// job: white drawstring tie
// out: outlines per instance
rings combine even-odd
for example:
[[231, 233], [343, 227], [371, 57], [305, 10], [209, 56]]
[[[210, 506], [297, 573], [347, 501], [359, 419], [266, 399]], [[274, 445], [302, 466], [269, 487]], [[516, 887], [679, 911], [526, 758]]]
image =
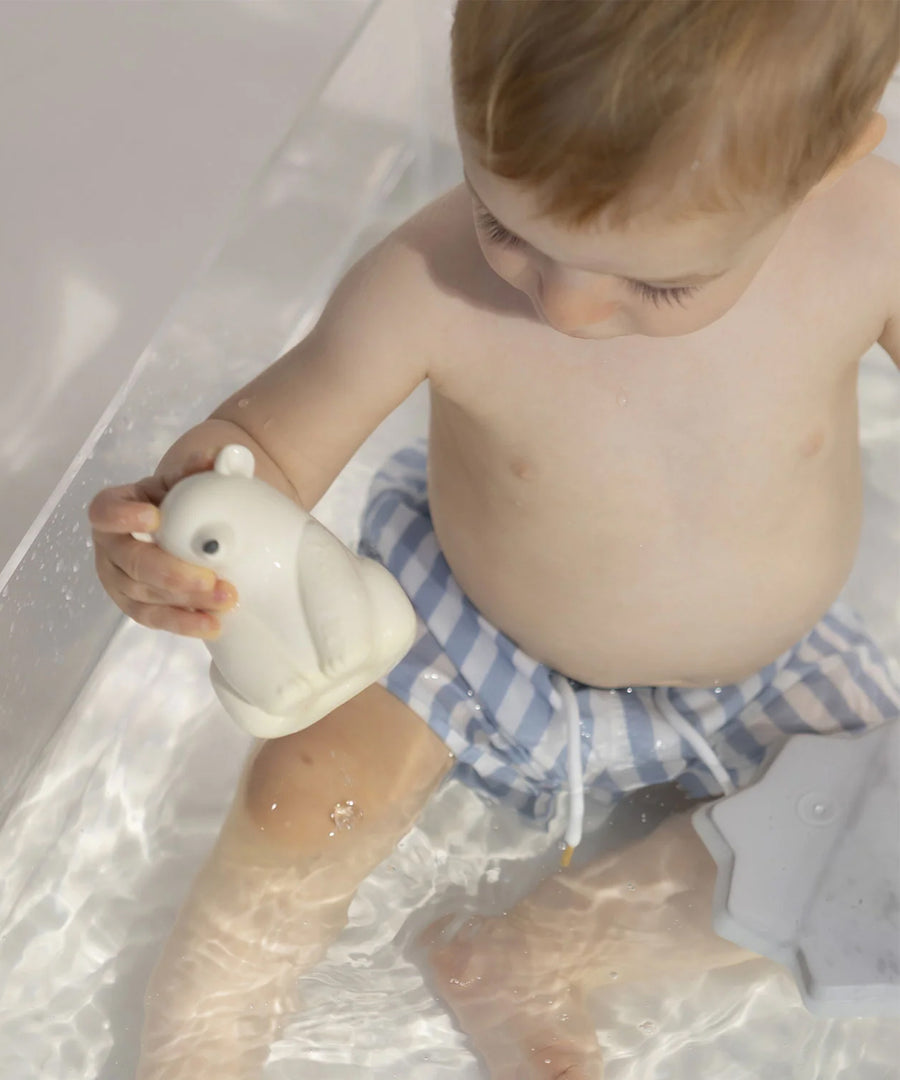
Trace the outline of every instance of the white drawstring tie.
[[[581, 725], [577, 697], [569, 679], [558, 672], [551, 672], [551, 681], [560, 696], [562, 709], [567, 727], [567, 771], [569, 796], [568, 819], [564, 837], [566, 846], [561, 857], [561, 866], [568, 867], [576, 847], [582, 840], [584, 813], [584, 782], [581, 752]], [[687, 722], [674, 707], [663, 691], [655, 696], [660, 713], [678, 735], [688, 742], [718, 782], [725, 796], [735, 793], [736, 788], [727, 771], [704, 736]]]
[[675, 731], [679, 735], [689, 743], [696, 752], [701, 761], [705, 764], [722, 788], [724, 796], [734, 794], [737, 790], [727, 771], [703, 734], [689, 724], [685, 718], [676, 710], [666, 694], [663, 692], [656, 695], [656, 703], [665, 719]]
[[561, 864], [564, 868], [569, 865], [575, 849], [582, 840], [584, 811], [584, 794], [583, 771], [581, 753], [581, 730], [579, 708], [575, 693], [568, 678], [557, 672], [551, 672], [551, 680], [560, 696], [567, 726], [567, 768], [569, 795], [568, 820], [564, 837], [566, 846], [561, 858]]

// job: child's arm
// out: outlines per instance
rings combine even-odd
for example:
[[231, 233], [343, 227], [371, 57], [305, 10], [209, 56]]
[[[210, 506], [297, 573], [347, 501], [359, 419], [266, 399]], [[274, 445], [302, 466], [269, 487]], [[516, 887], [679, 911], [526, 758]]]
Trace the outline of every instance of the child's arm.
[[168, 488], [189, 472], [210, 468], [217, 451], [227, 443], [241, 443], [251, 448], [256, 460], [256, 475], [311, 509], [365, 438], [427, 375], [427, 336], [433, 292], [420, 255], [394, 235], [356, 264], [337, 288], [311, 335], [229, 399], [208, 418], [180, 438], [163, 457], [153, 477], [134, 484], [102, 491], [90, 507], [99, 579], [121, 609], [140, 624], [193, 636], [214, 637], [220, 630], [216, 613], [233, 606], [237, 594], [225, 583], [217, 582], [211, 570], [189, 566], [155, 546], [134, 541], [130, 533], [153, 531], [159, 516], [155, 510]]
[[888, 214], [884, 226], [884, 234], [894, 239], [890, 249], [891, 257], [890, 267], [894, 272], [888, 274], [887, 309], [885, 323], [878, 342], [900, 368], [900, 168], [890, 164], [885, 172], [888, 195]]
[[889, 319], [880, 338], [879, 343], [891, 357], [896, 365], [900, 368], [900, 289], [898, 289], [897, 313]]

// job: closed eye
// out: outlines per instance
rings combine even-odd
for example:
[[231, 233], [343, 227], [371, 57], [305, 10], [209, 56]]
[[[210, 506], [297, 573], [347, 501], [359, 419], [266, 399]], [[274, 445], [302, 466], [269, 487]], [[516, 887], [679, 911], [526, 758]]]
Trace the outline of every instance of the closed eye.
[[676, 304], [684, 307], [684, 301], [699, 291], [700, 286], [655, 287], [642, 282], [630, 280], [626, 284], [642, 298], [652, 303], [657, 307], [664, 303], [669, 305]]
[[517, 247], [524, 243], [522, 239], [509, 231], [485, 208], [481, 206], [475, 206], [477, 228], [483, 232], [490, 241], [506, 247]]
[[[635, 280], [627, 279], [627, 285], [643, 299], [653, 303], [657, 308], [662, 304], [684, 306], [684, 302], [695, 294], [702, 286], [690, 286], [659, 287]], [[505, 247], [512, 248], [523, 246], [526, 242], [505, 228], [485, 207], [476, 204], [475, 208], [477, 228], [492, 242]]]

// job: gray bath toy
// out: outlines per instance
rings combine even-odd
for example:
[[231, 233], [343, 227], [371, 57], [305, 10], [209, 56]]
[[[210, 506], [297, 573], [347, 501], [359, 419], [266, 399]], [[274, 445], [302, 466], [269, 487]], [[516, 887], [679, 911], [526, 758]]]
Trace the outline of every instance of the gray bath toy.
[[860, 736], [793, 735], [760, 780], [736, 794], [699, 808], [693, 815], [693, 825], [719, 866], [714, 903], [714, 928], [721, 937], [782, 963], [792, 971], [808, 1011], [827, 1017], [900, 1016], [900, 722], [891, 722]]

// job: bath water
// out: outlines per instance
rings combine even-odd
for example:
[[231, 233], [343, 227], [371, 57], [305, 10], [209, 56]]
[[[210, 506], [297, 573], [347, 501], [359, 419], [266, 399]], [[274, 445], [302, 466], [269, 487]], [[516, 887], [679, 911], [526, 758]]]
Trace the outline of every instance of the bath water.
[[[214, 699], [206, 674], [208, 658], [203, 645], [124, 623], [54, 746], [49, 762], [7, 822], [0, 851], [0, 1074], [6, 1080], [127, 1080], [136, 1065], [144, 986], [180, 904], [224, 817], [251, 740], [231, 724]], [[298, 980], [302, 1006], [272, 1048], [264, 1080], [357, 1080], [477, 1080], [481, 1068], [416, 963], [415, 935], [434, 920], [451, 911], [502, 912], [556, 866], [564, 814], [545, 835], [452, 780], [442, 788], [395, 852], [363, 884], [351, 907], [348, 926], [317, 968]], [[805, 1011], [789, 976], [770, 961], [759, 960], [702, 976], [643, 985], [617, 984], [592, 1001], [607, 1064], [607, 1080], [750, 1080], [897, 1080], [896, 1024], [887, 1020], [818, 1020]], [[849, 593], [885, 647], [900, 658], [898, 609], [900, 380], [882, 356], [870, 357], [861, 381], [868, 520]], [[371, 472], [391, 449], [424, 425], [424, 406], [414, 401], [366, 444], [318, 509], [323, 521], [349, 541]], [[595, 806], [586, 847], [614, 841]], [[634, 814], [634, 829], [649, 828], [655, 809], [644, 804]]]

